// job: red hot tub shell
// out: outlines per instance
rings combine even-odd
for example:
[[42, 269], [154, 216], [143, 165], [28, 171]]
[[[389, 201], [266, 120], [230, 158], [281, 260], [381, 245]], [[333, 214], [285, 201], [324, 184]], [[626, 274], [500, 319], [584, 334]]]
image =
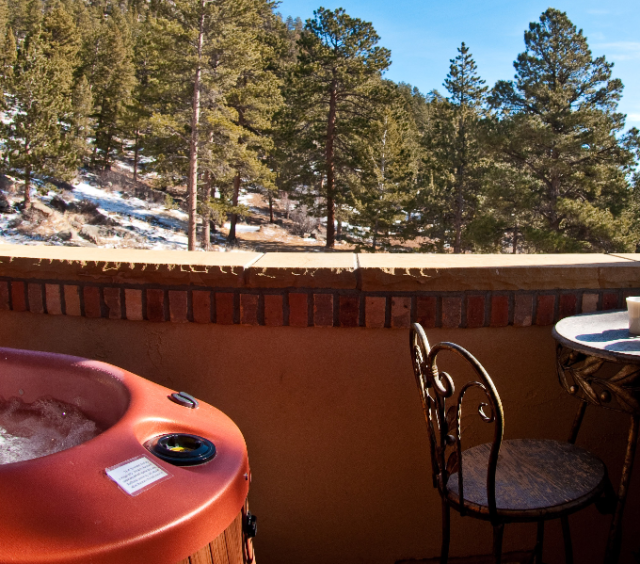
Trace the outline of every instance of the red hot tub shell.
[[[249, 468], [245, 442], [237, 426], [222, 412], [202, 402], [197, 409], [184, 408], [168, 399], [172, 391], [112, 365], [71, 356], [0, 348], [0, 394], [5, 398], [16, 396], [29, 403], [45, 395], [76, 405], [105, 430], [95, 438], [73, 448], [33, 460], [0, 465], [0, 562], [32, 564], [46, 563], [83, 564], [174, 564], [204, 546], [226, 529], [242, 509], [249, 487]], [[217, 454], [213, 460], [198, 466], [180, 467], [169, 464], [152, 455], [142, 444], [160, 434], [179, 432], [203, 436], [215, 443]], [[106, 469], [143, 454], [172, 475], [135, 496], [128, 495], [105, 474]]]

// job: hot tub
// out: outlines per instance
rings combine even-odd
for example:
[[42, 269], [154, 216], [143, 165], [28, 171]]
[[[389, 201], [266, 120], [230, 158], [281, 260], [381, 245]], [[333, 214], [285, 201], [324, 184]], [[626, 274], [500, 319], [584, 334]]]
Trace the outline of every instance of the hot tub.
[[[201, 555], [219, 547], [241, 555], [227, 557], [232, 562], [242, 562], [242, 517], [248, 492], [250, 474], [245, 442], [237, 426], [222, 412], [202, 402], [195, 407], [181, 397], [170, 399], [174, 392], [114, 366], [71, 356], [0, 348], [0, 395], [6, 398], [16, 396], [28, 403], [46, 395], [76, 406], [105, 430], [96, 437], [72, 448], [33, 460], [0, 465], [0, 563], [120, 564], [212, 562]], [[148, 448], [158, 436], [177, 433], [203, 437], [215, 444], [215, 456], [204, 464], [177, 466], [152, 454]], [[141, 464], [145, 473], [140, 482], [123, 475], [122, 470], [136, 470]]]

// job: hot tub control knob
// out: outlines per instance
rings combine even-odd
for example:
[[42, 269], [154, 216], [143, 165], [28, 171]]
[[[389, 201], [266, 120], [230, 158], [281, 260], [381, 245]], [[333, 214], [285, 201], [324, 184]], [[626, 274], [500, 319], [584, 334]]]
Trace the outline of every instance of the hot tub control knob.
[[154, 455], [163, 460], [177, 466], [195, 466], [209, 461], [215, 457], [216, 453], [216, 448], [212, 442], [202, 437], [195, 435], [180, 433], [172, 433], [159, 436], [146, 442], [144, 446]]
[[172, 393], [169, 397], [172, 401], [184, 407], [192, 409], [196, 409], [199, 405], [198, 400], [191, 395], [186, 392], [182, 391]]

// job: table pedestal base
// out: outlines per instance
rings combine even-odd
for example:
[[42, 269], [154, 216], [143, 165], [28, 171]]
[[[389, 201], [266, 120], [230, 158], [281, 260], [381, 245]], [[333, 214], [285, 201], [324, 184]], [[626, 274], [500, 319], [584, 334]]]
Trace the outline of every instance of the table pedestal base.
[[[557, 356], [558, 361], [557, 365], [560, 382], [564, 389], [582, 401], [575, 418], [569, 439], [570, 443], [575, 443], [583, 418], [587, 404], [591, 404], [627, 413], [631, 416], [631, 420], [621, 480], [618, 491], [614, 496], [615, 505], [606, 548], [604, 564], [615, 564], [619, 561], [620, 552], [623, 514], [634, 462], [640, 426], [640, 404], [637, 397], [637, 386], [640, 381], [640, 366], [636, 364], [622, 364], [620, 369], [611, 377], [599, 377], [598, 373], [603, 366], [611, 360], [576, 351], [562, 345], [558, 345]], [[607, 513], [608, 501], [597, 507]]]

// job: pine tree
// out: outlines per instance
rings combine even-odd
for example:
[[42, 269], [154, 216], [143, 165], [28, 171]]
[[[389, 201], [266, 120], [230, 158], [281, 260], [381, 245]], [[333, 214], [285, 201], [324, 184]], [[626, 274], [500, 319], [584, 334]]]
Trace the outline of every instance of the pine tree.
[[135, 71], [135, 83], [129, 103], [126, 105], [122, 121], [124, 133], [130, 144], [127, 149], [133, 151], [133, 177], [136, 182], [141, 168], [140, 163], [141, 153], [145, 144], [145, 136], [151, 133], [150, 119], [152, 114], [154, 91], [153, 63], [154, 51], [154, 35], [155, 21], [154, 16], [149, 9], [143, 16], [138, 16], [132, 25], [133, 39], [133, 64]]
[[24, 180], [24, 207], [30, 206], [30, 191], [34, 175], [51, 176], [68, 180], [77, 172], [78, 156], [75, 147], [73, 130], [74, 112], [72, 106], [73, 78], [73, 61], [78, 47], [74, 23], [59, 3], [43, 18], [42, 23], [28, 34], [19, 49], [11, 82], [9, 110], [12, 120], [3, 127], [10, 169]]
[[[632, 236], [625, 215], [630, 193], [626, 177], [633, 156], [625, 147], [625, 137], [618, 138], [624, 128], [624, 116], [616, 111], [623, 87], [621, 80], [611, 79], [612, 65], [603, 57], [593, 58], [585, 37], [571, 22], [565, 13], [549, 8], [537, 22], [531, 23], [525, 35], [525, 52], [519, 55], [514, 65], [516, 72], [515, 81], [497, 83], [492, 94], [492, 105], [500, 111], [501, 121], [496, 120], [492, 141], [503, 157], [517, 168], [525, 169], [534, 181], [530, 183], [532, 206], [536, 220], [525, 230], [529, 243], [539, 251], [562, 252], [617, 250], [630, 248]], [[631, 239], [625, 243], [625, 232]]]
[[0, 0], [0, 35], [4, 36], [6, 29], [9, 25], [10, 21], [9, 9], [8, 4], [8, 0]]
[[414, 114], [420, 133], [422, 161], [413, 207], [413, 214], [410, 222], [415, 235], [421, 242], [420, 248], [424, 251], [444, 252], [451, 248], [455, 240], [456, 178], [454, 166], [456, 142], [456, 123], [452, 104], [435, 90], [427, 94], [422, 101], [419, 96], [414, 96]]
[[90, 34], [93, 29], [94, 21], [91, 15], [88, 4], [83, 0], [64, 0], [63, 3], [67, 12], [71, 15], [80, 38], [82, 42], [86, 42], [89, 38]]
[[[285, 47], [273, 29], [278, 24], [268, 4], [261, 4], [257, 16], [256, 26], [252, 26], [253, 48], [245, 53], [243, 69], [240, 73], [236, 85], [229, 92], [226, 98], [228, 107], [234, 111], [234, 123], [239, 129], [238, 145], [232, 164], [236, 172], [233, 185], [232, 205], [237, 207], [240, 187], [242, 182], [258, 185], [270, 193], [275, 189], [274, 176], [267, 166], [267, 158], [274, 147], [270, 135], [273, 125], [272, 120], [281, 103], [281, 83], [277, 72], [278, 68], [277, 59]], [[230, 216], [229, 242], [233, 242], [236, 237], [235, 229], [238, 215], [233, 212]]]
[[[315, 135], [309, 133], [309, 126], [314, 112], [304, 96], [296, 73], [299, 50], [299, 42], [303, 28], [302, 20], [288, 17], [285, 24], [285, 51], [279, 59], [278, 76], [283, 83], [282, 94], [284, 102], [275, 114], [273, 120], [272, 137], [274, 144], [274, 150], [271, 154], [269, 164], [276, 175], [275, 183], [278, 191], [290, 205], [286, 208], [287, 220], [291, 202], [299, 198], [305, 198], [309, 186], [313, 186], [319, 178], [323, 178], [321, 172], [323, 160], [322, 150], [318, 143], [314, 143]], [[273, 223], [272, 192], [269, 192], [270, 219]], [[317, 116], [317, 122], [321, 123], [321, 118]], [[306, 101], [302, 105], [300, 99]]]
[[24, 27], [21, 31], [26, 35], [36, 33], [42, 22], [44, 11], [44, 5], [42, 0], [28, 0], [25, 10], [23, 22]]
[[[207, 185], [214, 183], [226, 193], [247, 175], [248, 180], [255, 177], [256, 167], [249, 166], [244, 172], [241, 168], [252, 160], [262, 125], [254, 121], [260, 116], [255, 103], [269, 104], [270, 89], [262, 83], [267, 76], [263, 72], [259, 31], [264, 22], [265, 8], [270, 5], [263, 0], [219, 0], [204, 3], [200, 0], [183, 0], [179, 2], [164, 4], [155, 23], [153, 69], [152, 117], [150, 121], [156, 137], [145, 150], [156, 158], [156, 168], [163, 172], [165, 179], [178, 183], [186, 179], [189, 197], [189, 249], [196, 248], [196, 223], [199, 214], [211, 208], [208, 196], [204, 206], [198, 204], [198, 187], [207, 175]], [[256, 95], [263, 100], [253, 100]]]
[[473, 216], [469, 207], [470, 201], [477, 200], [482, 182], [482, 156], [478, 141], [480, 113], [487, 88], [477, 74], [477, 66], [464, 42], [458, 50], [458, 56], [450, 61], [450, 71], [444, 83], [450, 95], [451, 116], [454, 121], [454, 135], [451, 156], [451, 171], [455, 177], [454, 230], [455, 235], [453, 243], [454, 254], [462, 252], [462, 237], [465, 224], [472, 220]]
[[84, 73], [76, 82], [73, 88], [72, 95], [72, 112], [70, 124], [73, 133], [74, 151], [78, 156], [80, 162], [86, 159], [90, 153], [88, 140], [92, 133], [91, 124], [91, 116], [93, 112], [93, 98], [90, 85]]
[[27, 8], [28, 0], [13, 0], [8, 3], [9, 19], [8, 24], [13, 29], [17, 39], [22, 40], [26, 33], [26, 26]]
[[6, 92], [10, 90], [13, 76], [13, 68], [17, 55], [15, 39], [12, 28], [7, 25], [3, 34], [0, 38], [0, 109], [6, 110], [7, 106], [5, 96]]
[[320, 7], [307, 22], [299, 42], [299, 62], [297, 70], [297, 98], [298, 110], [304, 116], [309, 137], [302, 142], [308, 146], [317, 142], [324, 151], [324, 160], [319, 184], [323, 189], [321, 196], [326, 200], [327, 232], [326, 246], [333, 249], [335, 242], [335, 213], [336, 199], [340, 197], [336, 177], [340, 159], [340, 145], [344, 144], [357, 121], [364, 122], [368, 120], [372, 102], [376, 99], [376, 91], [372, 84], [390, 64], [390, 51], [376, 46], [379, 38], [371, 24], [349, 16], [340, 8], [332, 11]]
[[418, 131], [404, 97], [392, 84], [386, 83], [390, 91], [389, 102], [379, 109], [376, 119], [372, 120], [357, 144], [359, 150], [355, 153], [354, 168], [361, 173], [352, 175], [353, 210], [349, 217], [349, 233], [355, 240], [357, 247], [375, 252], [379, 250], [391, 250], [408, 237], [407, 226], [407, 216], [411, 209], [417, 185], [419, 158]]
[[122, 155], [121, 134], [124, 127], [122, 122], [127, 105], [130, 101], [135, 82], [132, 43], [126, 17], [115, 7], [108, 18], [96, 29], [91, 44], [90, 56], [84, 63], [85, 72], [93, 92], [94, 147], [92, 163], [108, 170], [115, 158]]
[[155, 155], [158, 167], [179, 181], [186, 179], [187, 185], [189, 221], [187, 233], [189, 250], [196, 250], [196, 227], [198, 212], [199, 154], [202, 136], [201, 125], [203, 83], [203, 74], [207, 61], [206, 55], [210, 48], [209, 40], [219, 32], [223, 14], [229, 11], [233, 20], [233, 7], [228, 0], [217, 0], [211, 3], [200, 0], [181, 0], [175, 3], [163, 2], [154, 23], [155, 31], [154, 57], [152, 73], [156, 82], [154, 95], [155, 101], [151, 122], [156, 135], [155, 146], [149, 148], [149, 152]]

